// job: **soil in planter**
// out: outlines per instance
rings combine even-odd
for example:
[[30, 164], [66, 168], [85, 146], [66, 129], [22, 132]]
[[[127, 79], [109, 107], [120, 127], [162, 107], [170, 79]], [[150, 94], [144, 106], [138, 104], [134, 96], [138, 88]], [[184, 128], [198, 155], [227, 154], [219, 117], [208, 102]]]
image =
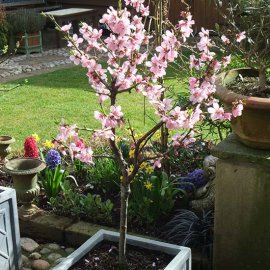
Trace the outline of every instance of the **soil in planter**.
[[255, 77], [245, 77], [241, 78], [239, 76], [236, 80], [226, 86], [230, 89], [230, 90], [238, 94], [243, 94], [241, 95], [249, 96], [265, 98], [270, 98], [270, 86], [269, 84], [267, 85], [265, 90], [263, 91], [259, 91], [259, 79]]
[[[100, 270], [118, 270], [118, 252], [117, 243], [106, 242], [100, 243], [96, 248], [92, 250], [83, 258], [72, 267], [71, 270], [93, 270], [91, 269]], [[160, 270], [165, 268], [170, 262], [173, 258], [173, 256], [157, 251], [153, 251], [132, 246], [127, 246], [127, 260], [128, 264], [127, 269], [130, 270]]]

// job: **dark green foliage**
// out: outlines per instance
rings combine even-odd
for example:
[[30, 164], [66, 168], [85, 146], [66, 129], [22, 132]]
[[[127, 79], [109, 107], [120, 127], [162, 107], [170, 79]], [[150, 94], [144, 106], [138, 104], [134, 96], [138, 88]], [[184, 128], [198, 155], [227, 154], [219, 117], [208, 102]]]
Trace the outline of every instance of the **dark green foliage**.
[[117, 163], [114, 159], [106, 158], [96, 158], [98, 159], [94, 159], [94, 165], [90, 166], [88, 169], [88, 182], [95, 186], [106, 190], [107, 191], [113, 192], [115, 191], [119, 192], [119, 184], [121, 173], [120, 169]]
[[100, 196], [94, 194], [90, 194], [84, 195], [72, 190], [74, 189], [68, 181], [65, 181], [63, 185], [63, 196], [59, 196], [50, 199], [50, 203], [55, 213], [66, 216], [71, 216], [78, 219], [83, 219], [87, 221], [102, 223], [110, 223], [112, 220], [112, 214], [113, 204], [110, 200], [102, 201]]
[[0, 5], [0, 56], [7, 45], [8, 43], [8, 25], [6, 19], [6, 14], [4, 8], [3, 9]]
[[181, 209], [176, 214], [165, 226], [164, 236], [165, 240], [175, 244], [199, 249], [209, 260], [211, 264], [213, 241], [214, 214], [213, 210], [207, 212], [195, 213], [189, 210]]
[[29, 9], [19, 9], [17, 10], [9, 13], [7, 17], [8, 22], [11, 30], [14, 34], [27, 32], [28, 33], [33, 33], [42, 30], [46, 22], [46, 18], [39, 13], [33, 10]]
[[207, 141], [199, 140], [198, 140], [188, 148], [180, 148], [172, 152], [171, 151], [170, 157], [171, 169], [172, 173], [179, 176], [183, 176], [194, 170], [198, 168], [202, 168], [203, 166], [203, 161], [205, 157], [206, 156], [210, 154], [210, 149], [211, 143]]
[[[137, 176], [132, 184], [131, 188], [132, 192], [130, 198], [129, 207], [130, 215], [131, 219], [135, 219], [143, 224], [150, 224], [157, 223], [161, 217], [169, 215], [173, 208], [178, 191], [176, 187], [175, 181], [168, 177], [166, 173], [162, 172], [157, 172], [150, 176], [144, 172], [139, 172], [138, 176]], [[146, 188], [147, 183], [148, 184], [153, 186], [150, 188]]]
[[61, 165], [58, 165], [55, 170], [51, 170], [48, 166], [43, 172], [41, 172], [40, 176], [42, 185], [49, 200], [52, 197], [56, 197], [60, 191], [62, 185], [68, 176], [69, 175], [67, 171], [61, 170]]

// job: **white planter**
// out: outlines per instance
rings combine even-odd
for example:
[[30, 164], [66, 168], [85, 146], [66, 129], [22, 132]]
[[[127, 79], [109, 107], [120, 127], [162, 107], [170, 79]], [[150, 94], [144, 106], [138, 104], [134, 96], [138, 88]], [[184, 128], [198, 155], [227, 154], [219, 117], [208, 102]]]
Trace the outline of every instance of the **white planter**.
[[17, 206], [16, 195], [15, 189], [13, 189], [0, 186], [0, 270], [17, 270], [21, 269], [21, 256], [20, 237]]
[[[180, 246], [152, 240], [134, 236], [131, 235], [127, 235], [127, 244], [151, 250], [155, 250], [159, 251], [175, 256], [169, 264], [164, 270], [191, 270], [191, 252], [190, 248]], [[99, 243], [105, 240], [105, 241], [118, 242], [119, 240], [119, 233], [105, 230], [100, 230], [88, 240], [59, 264], [51, 270], [67, 270], [78, 261], [83, 257]]]

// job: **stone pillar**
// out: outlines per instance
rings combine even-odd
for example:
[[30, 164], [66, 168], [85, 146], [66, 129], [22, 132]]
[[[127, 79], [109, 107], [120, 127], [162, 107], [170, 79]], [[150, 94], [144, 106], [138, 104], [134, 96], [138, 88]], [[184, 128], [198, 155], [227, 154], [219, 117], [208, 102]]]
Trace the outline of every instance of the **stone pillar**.
[[215, 207], [214, 244], [214, 270], [263, 270], [270, 269], [270, 151], [258, 150], [247, 147], [237, 141], [234, 135], [231, 135], [213, 149], [212, 154], [219, 158], [216, 167], [216, 173], [215, 186], [216, 190]]

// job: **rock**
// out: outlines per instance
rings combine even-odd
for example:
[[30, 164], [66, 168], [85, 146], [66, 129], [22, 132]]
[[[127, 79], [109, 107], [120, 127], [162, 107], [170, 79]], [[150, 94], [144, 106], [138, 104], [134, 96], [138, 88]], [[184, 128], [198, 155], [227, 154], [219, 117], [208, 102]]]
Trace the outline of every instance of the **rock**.
[[62, 258], [62, 255], [61, 255], [57, 253], [52, 253], [46, 258], [51, 262], [55, 262], [57, 259]]
[[43, 256], [37, 252], [33, 252], [35, 253], [30, 254], [29, 258], [32, 259], [37, 260], [41, 258]]
[[39, 252], [43, 255], [47, 254], [51, 252], [51, 250], [47, 248], [44, 248]]
[[33, 261], [32, 265], [32, 269], [35, 270], [48, 270], [50, 268], [50, 264], [47, 261], [43, 260], [37, 260]]
[[39, 247], [39, 244], [33, 240], [29, 238], [21, 238], [21, 246], [24, 251], [31, 253]]
[[31, 262], [30, 264], [30, 261], [27, 256], [26, 256], [22, 254], [21, 259], [22, 257], [22, 265], [26, 267], [30, 266]]
[[57, 250], [61, 249], [60, 245], [53, 243], [49, 244], [46, 246], [51, 250]]
[[73, 253], [75, 249], [73, 248], [66, 248], [65, 251], [68, 255], [69, 254]]

